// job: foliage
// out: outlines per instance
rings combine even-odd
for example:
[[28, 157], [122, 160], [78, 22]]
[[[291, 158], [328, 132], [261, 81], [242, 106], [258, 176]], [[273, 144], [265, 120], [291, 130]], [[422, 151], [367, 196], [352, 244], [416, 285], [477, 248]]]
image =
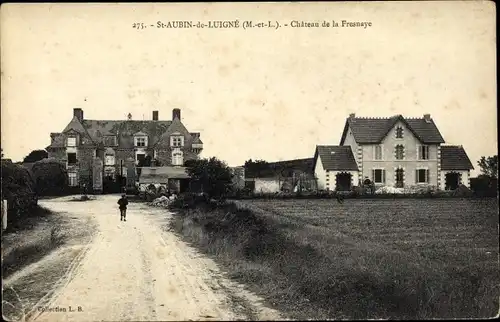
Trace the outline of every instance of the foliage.
[[25, 168], [7, 161], [2, 160], [1, 165], [2, 175], [2, 181], [1, 185], [2, 189], [2, 198], [7, 200], [9, 214], [8, 219], [9, 223], [14, 223], [19, 220], [20, 216], [33, 208], [37, 203], [37, 197], [35, 189], [35, 182], [30, 172]]
[[493, 178], [487, 175], [480, 175], [475, 178], [471, 178], [470, 181], [471, 188], [476, 196], [481, 197], [496, 197], [498, 192], [498, 178]]
[[45, 159], [35, 162], [32, 168], [34, 179], [36, 183], [36, 189], [38, 194], [43, 196], [52, 195], [58, 195], [63, 194], [66, 190], [68, 186], [68, 178], [66, 168], [64, 164], [54, 159], [50, 158], [51, 159]]
[[246, 161], [245, 162], [244, 166], [246, 175], [250, 177], [259, 177], [266, 173], [268, 173], [271, 169], [271, 164], [266, 161], [262, 160], [258, 160], [254, 161], [250, 159]]
[[488, 157], [482, 156], [478, 163], [482, 173], [483, 174], [492, 178], [498, 178], [498, 155], [493, 155], [495, 156]]
[[233, 173], [226, 163], [214, 157], [208, 159], [190, 160], [186, 161], [185, 164], [187, 171], [191, 178], [191, 187], [199, 186], [203, 192], [207, 194], [211, 198], [224, 198], [231, 190]]
[[33, 150], [24, 158], [23, 163], [31, 163], [35, 162], [48, 158], [48, 152], [44, 150]]

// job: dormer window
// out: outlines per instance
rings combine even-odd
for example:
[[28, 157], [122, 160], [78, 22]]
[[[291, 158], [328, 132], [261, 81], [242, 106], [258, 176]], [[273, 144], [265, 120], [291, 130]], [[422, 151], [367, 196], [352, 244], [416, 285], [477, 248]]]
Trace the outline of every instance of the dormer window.
[[401, 139], [403, 138], [403, 128], [401, 127], [397, 127], [396, 130], [396, 138]]
[[76, 137], [68, 137], [67, 140], [67, 146], [70, 147], [76, 147]]
[[170, 143], [172, 147], [183, 147], [184, 145], [184, 137], [179, 135], [174, 135], [172, 136], [171, 137], [171, 141]]
[[138, 147], [146, 147], [147, 145], [147, 137], [146, 137], [140, 136], [142, 137], [135, 137], [135, 146]]

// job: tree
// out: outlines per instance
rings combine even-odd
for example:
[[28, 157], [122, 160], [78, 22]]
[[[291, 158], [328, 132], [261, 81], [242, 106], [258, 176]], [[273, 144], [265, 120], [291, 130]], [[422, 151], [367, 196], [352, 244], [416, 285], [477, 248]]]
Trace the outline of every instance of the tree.
[[252, 159], [248, 159], [250, 160], [245, 161], [245, 166], [244, 164], [245, 171], [249, 176], [254, 177], [258, 177], [267, 173], [274, 170], [275, 169], [271, 169], [271, 165], [266, 161], [262, 160], [258, 160], [254, 161]]
[[39, 195], [58, 195], [64, 193], [66, 188], [68, 187], [68, 178], [65, 164], [54, 159], [48, 158], [35, 162], [32, 168], [33, 177], [36, 183], [36, 190]]
[[199, 186], [203, 192], [207, 194], [211, 198], [224, 198], [231, 191], [232, 185], [232, 179], [233, 175], [231, 170], [226, 163], [214, 157], [209, 159], [189, 160], [185, 162], [186, 170], [191, 178], [192, 186]]
[[493, 155], [495, 156], [488, 157], [482, 156], [478, 163], [482, 173], [483, 174], [492, 178], [497, 179], [498, 175], [498, 155]]
[[37, 196], [35, 190], [35, 183], [32, 175], [29, 170], [22, 166], [2, 160], [1, 165], [1, 178], [2, 198], [7, 200], [9, 214], [8, 219], [9, 225], [17, 222], [23, 214], [27, 214], [31, 208], [37, 204]]
[[31, 163], [39, 161], [43, 159], [48, 158], [48, 152], [44, 150], [33, 150], [24, 158], [23, 163]]

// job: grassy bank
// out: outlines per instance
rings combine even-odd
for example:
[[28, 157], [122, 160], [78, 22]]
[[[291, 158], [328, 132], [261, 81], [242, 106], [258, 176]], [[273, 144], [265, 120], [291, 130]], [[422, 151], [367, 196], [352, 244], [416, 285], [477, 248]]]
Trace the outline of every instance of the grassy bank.
[[90, 217], [70, 216], [66, 214], [55, 213], [45, 208], [39, 206], [32, 212], [26, 215], [7, 231], [2, 234], [2, 274], [4, 289], [2, 301], [3, 316], [13, 320], [20, 320], [23, 314], [27, 314], [36, 303], [56, 287], [56, 283], [71, 264], [73, 259], [78, 255], [94, 233], [96, 229], [96, 223], [92, 221]]
[[[439, 244], [439, 236], [434, 244], [412, 250], [398, 245], [395, 241], [402, 241], [397, 226], [393, 228], [393, 234], [385, 233], [384, 239], [395, 239], [393, 244], [365, 237], [323, 222], [307, 222], [308, 208], [303, 208], [299, 211], [302, 216], [288, 216], [286, 208], [276, 210], [254, 205], [252, 200], [245, 206], [232, 203], [216, 207], [203, 205], [175, 210], [177, 214], [172, 222], [172, 228], [205, 253], [212, 255], [226, 270], [231, 277], [247, 285], [273, 305], [293, 318], [338, 319], [390, 318], [397, 319], [492, 317], [498, 312], [498, 261], [498, 246], [494, 255], [495, 260], [475, 261], [468, 255], [459, 259], [463, 264], [441, 260], [438, 250], [444, 246]], [[386, 218], [386, 223], [379, 226], [389, 230], [395, 218], [382, 207], [370, 210], [377, 214], [365, 223], [365, 231], [375, 232], [377, 220], [381, 222]], [[330, 201], [325, 200], [325, 209], [335, 207]], [[426, 230], [418, 239], [429, 235]], [[460, 248], [453, 255], [460, 257]], [[315, 208], [313, 215], [321, 210]], [[289, 207], [296, 207], [288, 201]]]
[[68, 219], [41, 206], [36, 206], [29, 214], [25, 214], [16, 224], [8, 226], [8, 229], [2, 233], [2, 273], [3, 279], [7, 279], [11, 274], [31, 264], [36, 262], [61, 246], [70, 238], [74, 237], [75, 230], [67, 228], [70, 224]]

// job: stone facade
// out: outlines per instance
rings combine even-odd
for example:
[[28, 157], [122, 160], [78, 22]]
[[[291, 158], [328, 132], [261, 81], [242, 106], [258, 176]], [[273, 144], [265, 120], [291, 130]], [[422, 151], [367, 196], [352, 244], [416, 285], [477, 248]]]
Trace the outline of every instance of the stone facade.
[[[380, 144], [367, 144], [362, 146], [363, 155], [362, 156], [362, 169], [360, 179], [367, 177], [373, 180], [373, 170], [382, 168], [385, 172], [385, 178], [384, 182], [375, 182], [375, 186], [396, 186], [396, 173], [397, 169], [401, 169], [404, 177], [403, 186], [416, 185], [429, 185], [437, 188], [439, 174], [438, 169], [438, 165], [440, 161], [437, 156], [438, 144], [433, 144], [426, 145], [429, 152], [428, 158], [424, 160], [420, 159], [418, 152], [419, 146], [423, 146], [416, 136], [399, 121], [395, 126], [382, 141]], [[428, 181], [421, 183], [417, 182], [416, 171], [421, 169], [428, 170], [429, 174]], [[396, 154], [396, 146], [403, 146], [403, 159], [397, 159]], [[395, 132], [397, 128], [403, 128], [403, 138], [396, 138]], [[381, 147], [381, 159], [377, 159], [375, 155], [377, 145]]]
[[127, 178], [127, 185], [132, 186], [137, 173], [137, 167], [141, 159], [149, 155], [154, 163], [166, 166], [182, 167], [185, 161], [198, 158], [203, 148], [199, 133], [190, 133], [181, 122], [181, 113], [179, 109], [172, 110], [172, 121], [158, 120], [159, 112], [153, 110], [153, 119], [149, 121], [139, 120], [133, 120], [131, 115], [125, 120], [106, 121], [85, 119], [81, 109], [74, 109], [72, 120], [61, 133], [51, 133], [51, 144], [46, 148], [50, 157], [66, 163], [70, 180], [70, 185], [77, 186], [87, 185], [87, 188], [95, 188], [102, 191], [102, 179], [95, 171], [95, 167], [100, 164], [99, 171], [104, 179], [118, 180], [118, 177]]

